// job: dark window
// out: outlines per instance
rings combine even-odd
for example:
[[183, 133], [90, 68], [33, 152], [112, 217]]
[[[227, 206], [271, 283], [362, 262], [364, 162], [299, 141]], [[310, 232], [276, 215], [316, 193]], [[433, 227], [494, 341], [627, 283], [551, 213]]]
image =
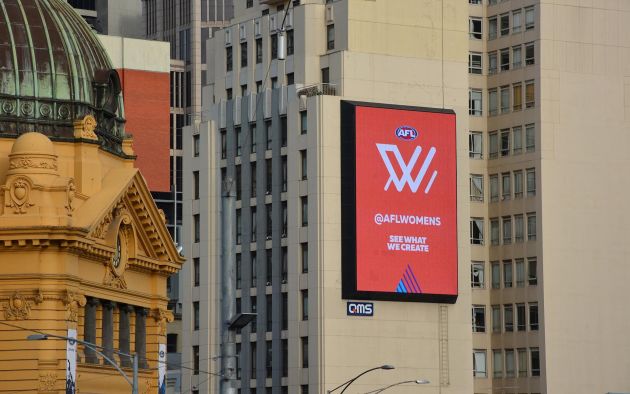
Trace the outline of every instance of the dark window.
[[271, 194], [272, 188], [272, 159], [266, 159], [266, 194]]
[[301, 293], [301, 298], [302, 304], [301, 302], [302, 308], [302, 320], [308, 320], [308, 290], [302, 290]]
[[199, 306], [199, 302], [195, 301], [194, 303], [193, 301], [193, 318], [194, 330], [199, 330], [200, 322], [200, 315], [199, 317], [200, 311]]
[[256, 59], [256, 64], [261, 64], [262, 62], [263, 57], [262, 42], [262, 38], [257, 38], [255, 44], [256, 42], [256, 55], [255, 53]]
[[267, 294], [266, 297], [266, 312], [265, 310], [266, 318], [266, 331], [268, 332], [272, 332], [273, 316], [272, 294]]
[[193, 151], [194, 157], [198, 157], [200, 152], [200, 137], [197, 133], [196, 135], [193, 135]]
[[225, 159], [227, 155], [227, 139], [226, 130], [224, 129], [220, 131], [221, 154], [221, 159]]
[[287, 378], [288, 374], [288, 340], [286, 339], [282, 339], [282, 376]]
[[200, 243], [200, 215], [193, 215], [194, 229], [194, 242], [198, 243], [199, 241]]
[[232, 47], [226, 47], [226, 71], [232, 71], [233, 67], [233, 58]]
[[242, 176], [241, 165], [236, 165], [235, 168], [235, 174], [236, 198], [237, 200], [241, 200], [242, 194]]
[[288, 30], [286, 34], [287, 44], [287, 55], [293, 55], [294, 53], [294, 31], [292, 30]]
[[283, 200], [282, 205], [282, 236], [283, 238], [287, 237], [288, 228], [287, 207], [287, 202]]
[[256, 151], [256, 125], [255, 123], [251, 123], [250, 126], [250, 144], [251, 146], [250, 153], [255, 153]]
[[282, 156], [282, 192], [286, 192], [287, 191], [288, 173], [287, 158], [286, 156]]
[[198, 375], [199, 373], [199, 363], [200, 359], [199, 354], [199, 346], [193, 346], [193, 373], [194, 375]]
[[327, 67], [321, 70], [322, 83], [330, 83], [330, 77], [329, 68]]
[[193, 258], [194, 279], [194, 286], [199, 286], [200, 284], [200, 259], [198, 258]]
[[308, 198], [307, 196], [303, 196], [302, 198], [301, 196], [301, 223], [303, 227], [308, 225]]
[[335, 47], [335, 33], [334, 24], [333, 26], [332, 24], [327, 26], [327, 49], [332, 51]]
[[[288, 328], [288, 297], [287, 293], [282, 293], [282, 325], [281, 329], [283, 330], [287, 330]], [[284, 362], [286, 362], [286, 359], [284, 359]]]
[[294, 84], [294, 73], [288, 73], [287, 76], [287, 85], [289, 86]]
[[302, 337], [301, 339], [302, 359], [302, 367], [304, 368], [308, 368], [308, 337]]
[[307, 111], [301, 111], [300, 114], [300, 130], [301, 134], [307, 134], [307, 119], [308, 119], [307, 115]]
[[253, 0], [246, 0], [246, 8], [251, 8], [253, 5]]
[[308, 243], [301, 243], [301, 258], [302, 272], [307, 274], [308, 270]]
[[267, 239], [271, 239], [272, 235], [272, 204], [266, 204], [267, 221], [266, 232], [266, 237]]
[[272, 137], [271, 122], [272, 121], [269, 120], [265, 121], [265, 131], [266, 145], [266, 149], [268, 150], [272, 149]]
[[300, 153], [301, 168], [301, 178], [302, 180], [306, 180], [308, 175], [307, 168], [308, 168], [307, 163], [308, 163], [307, 158], [307, 152], [306, 150], [302, 150], [298, 152]]
[[177, 334], [176, 334], [171, 333], [167, 334], [167, 353], [176, 353], [177, 351], [177, 338], [178, 338]]
[[200, 191], [199, 184], [199, 171], [194, 171], [193, 174], [193, 199], [195, 199], [195, 200], [199, 199], [199, 189]]
[[[272, 364], [273, 354], [272, 345], [272, 341], [268, 340], [267, 342], [266, 340], [266, 357], [265, 361], [266, 373], [267, 378], [271, 378], [272, 376]], [[271, 388], [267, 388], [268, 391]]]
[[273, 269], [273, 258], [272, 249], [266, 249], [266, 285], [268, 286], [272, 285]]
[[251, 187], [250, 189], [251, 197], [256, 197], [256, 190], [257, 186], [256, 177], [256, 162], [252, 162], [254, 163], [251, 163]]
[[235, 265], [236, 265], [235, 269], [236, 283], [236, 289], [240, 289], [242, 285], [242, 265], [241, 254], [236, 254], [236, 261]]
[[277, 59], [278, 49], [278, 38], [277, 34], [272, 34], [270, 38], [271, 38], [271, 59]]
[[246, 67], [247, 65], [247, 42], [244, 42], [240, 44], [241, 54], [241, 67]]
[[287, 144], [287, 140], [288, 134], [287, 127], [287, 118], [288, 117], [284, 116], [280, 118], [281, 122], [281, 146], [286, 148]]
[[233, 96], [233, 95], [232, 91], [233, 92], [231, 88], [227, 89], [226, 90], [226, 98], [227, 100], [231, 100]]

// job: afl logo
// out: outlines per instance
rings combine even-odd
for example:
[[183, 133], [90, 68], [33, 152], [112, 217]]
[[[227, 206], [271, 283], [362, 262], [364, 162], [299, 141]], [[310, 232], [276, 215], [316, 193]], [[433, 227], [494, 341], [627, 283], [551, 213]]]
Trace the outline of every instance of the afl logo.
[[402, 140], [407, 141], [411, 141], [417, 138], [418, 134], [417, 130], [414, 128], [410, 126], [401, 126], [396, 129], [395, 133], [396, 137]]

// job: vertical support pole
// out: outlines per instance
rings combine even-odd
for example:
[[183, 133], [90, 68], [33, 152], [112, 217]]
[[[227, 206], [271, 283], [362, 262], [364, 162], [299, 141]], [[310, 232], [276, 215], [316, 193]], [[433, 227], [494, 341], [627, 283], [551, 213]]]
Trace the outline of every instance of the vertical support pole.
[[133, 359], [133, 375], [132, 394], [138, 394], [138, 367], [139, 369], [138, 360], [138, 354], [134, 352]]
[[235, 337], [235, 332], [228, 327], [228, 323], [235, 313], [235, 250], [234, 235], [235, 207], [236, 199], [234, 182], [232, 178], [227, 177], [222, 186], [221, 213], [222, 224], [221, 233], [222, 237], [221, 264], [221, 285], [222, 289], [221, 308], [221, 370], [222, 376], [220, 380], [220, 394], [236, 394], [236, 390], [233, 384], [236, 370]]

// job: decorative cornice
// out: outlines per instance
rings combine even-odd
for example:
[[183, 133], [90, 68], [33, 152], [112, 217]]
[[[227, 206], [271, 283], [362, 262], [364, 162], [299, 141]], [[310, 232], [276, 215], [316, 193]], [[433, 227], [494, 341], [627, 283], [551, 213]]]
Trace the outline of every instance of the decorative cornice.
[[66, 289], [66, 294], [62, 297], [62, 301], [66, 307], [66, 320], [73, 322], [78, 322], [79, 312], [79, 308], [85, 306], [87, 301], [86, 297], [84, 295], [67, 290]]
[[167, 323], [174, 321], [174, 316], [172, 312], [168, 310], [160, 308], [156, 308], [151, 310], [151, 317], [155, 320], [158, 325], [159, 329], [159, 335], [166, 336], [167, 332]]

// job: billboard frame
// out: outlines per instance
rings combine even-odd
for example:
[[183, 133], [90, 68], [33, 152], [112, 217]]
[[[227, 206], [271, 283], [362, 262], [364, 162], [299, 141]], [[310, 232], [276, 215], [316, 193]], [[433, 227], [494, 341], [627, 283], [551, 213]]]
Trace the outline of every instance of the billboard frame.
[[[459, 294], [398, 293], [394, 292], [362, 291], [357, 289], [357, 274], [356, 181], [356, 107], [367, 107], [447, 114], [456, 116], [455, 110], [447, 109], [389, 104], [343, 100], [340, 100], [340, 134], [341, 176], [341, 239], [342, 299], [351, 300], [391, 301], [410, 302], [441, 303], [454, 304]], [[459, 289], [459, 269], [456, 270], [456, 279], [457, 289]], [[459, 268], [459, 253], [456, 251], [456, 263]], [[457, 211], [455, 215], [456, 229], [458, 228]], [[457, 190], [457, 174], [455, 175], [456, 183], [453, 190]], [[457, 156], [455, 152], [455, 168], [457, 168]], [[456, 242], [459, 247], [456, 230]], [[456, 212], [457, 210], [457, 196], [456, 198]], [[457, 132], [455, 136], [457, 141]]]

